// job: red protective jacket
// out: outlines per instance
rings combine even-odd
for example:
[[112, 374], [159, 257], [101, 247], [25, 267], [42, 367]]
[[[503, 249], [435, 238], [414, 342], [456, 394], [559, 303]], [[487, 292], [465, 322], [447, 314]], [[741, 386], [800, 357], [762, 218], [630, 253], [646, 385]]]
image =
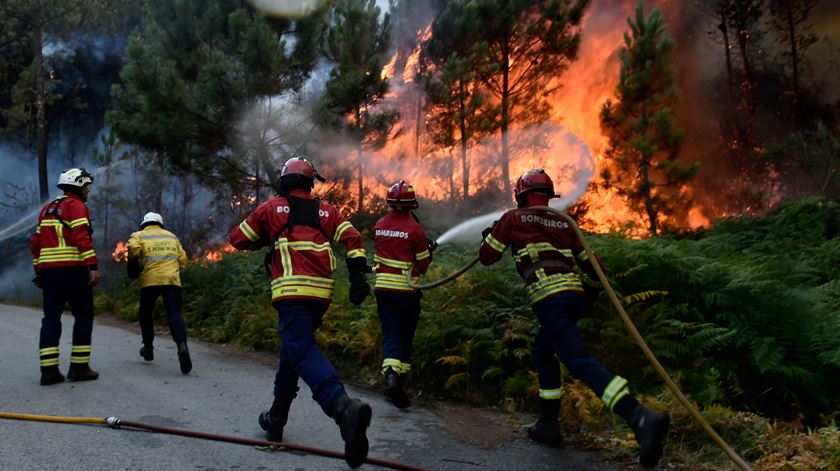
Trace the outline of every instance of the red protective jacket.
[[42, 268], [80, 266], [86, 266], [92, 270], [98, 269], [98, 261], [94, 251], [91, 235], [92, 231], [89, 218], [89, 210], [80, 197], [71, 193], [67, 193], [44, 205], [40, 213], [37, 227], [30, 240], [30, 248], [36, 273]]
[[[319, 219], [323, 233], [314, 227], [297, 225], [281, 234], [275, 243], [274, 254], [271, 263], [271, 282], [272, 300], [289, 299], [312, 299], [330, 301], [334, 290], [334, 281], [332, 274], [335, 267], [335, 258], [332, 252], [331, 243], [341, 243], [345, 245], [347, 258], [366, 257], [360, 234], [335, 207], [319, 201]], [[261, 204], [237, 227], [230, 233], [230, 243], [239, 250], [252, 250], [267, 246], [288, 221], [290, 210], [288, 199], [276, 195]], [[309, 200], [313, 199], [307, 191], [293, 189], [291, 196]]]
[[375, 252], [374, 265], [376, 276], [375, 288], [392, 291], [414, 291], [407, 282], [407, 273], [413, 263], [412, 275], [417, 277], [426, 272], [431, 261], [425, 232], [421, 225], [413, 219], [408, 211], [392, 211], [391, 213], [379, 219], [374, 227]]
[[487, 265], [497, 262], [506, 248], [510, 245], [513, 258], [518, 272], [526, 284], [526, 290], [532, 304], [551, 296], [566, 292], [584, 292], [580, 278], [573, 270], [573, 265], [578, 264], [585, 273], [593, 279], [597, 279], [594, 269], [581, 243], [569, 223], [561, 218], [551, 213], [524, 208], [511, 210], [504, 214], [481, 244], [479, 256], [482, 264]]

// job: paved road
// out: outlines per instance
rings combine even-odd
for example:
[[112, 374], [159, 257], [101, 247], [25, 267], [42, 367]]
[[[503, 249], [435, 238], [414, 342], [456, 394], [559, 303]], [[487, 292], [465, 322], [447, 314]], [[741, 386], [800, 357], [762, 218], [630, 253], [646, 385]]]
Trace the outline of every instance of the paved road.
[[[258, 413], [270, 404], [274, 367], [214, 345], [190, 342], [194, 368], [189, 376], [180, 375], [174, 346], [169, 336], [157, 338], [154, 362], [146, 363], [139, 356], [139, 329], [109, 326], [97, 321], [93, 335], [92, 367], [101, 373], [99, 381], [62, 384], [45, 387], [39, 386], [38, 335], [41, 314], [35, 309], [0, 304], [0, 411], [47, 415], [101, 417], [115, 416], [128, 420], [206, 432], [264, 439], [256, 420]], [[266, 452], [247, 446], [139, 431], [115, 430], [96, 425], [54, 424], [0, 419], [0, 469], [7, 470], [296, 470], [323, 470], [348, 469], [343, 460], [285, 452]], [[441, 470], [585, 470], [618, 469], [601, 463], [597, 455], [572, 449], [553, 450], [531, 443], [523, 434], [503, 431], [496, 446], [476, 446], [447, 431], [440, 417], [418, 406], [405, 412], [396, 410], [374, 392], [349, 388], [350, 396], [361, 397], [373, 406], [374, 418], [369, 433], [371, 443], [370, 456]], [[321, 412], [302, 382], [301, 393], [293, 406], [284, 437], [291, 443], [336, 450], [344, 450], [336, 424]], [[69, 358], [72, 317], [64, 315], [61, 349], [61, 368], [66, 374]], [[381, 469], [368, 463], [359, 469]]]

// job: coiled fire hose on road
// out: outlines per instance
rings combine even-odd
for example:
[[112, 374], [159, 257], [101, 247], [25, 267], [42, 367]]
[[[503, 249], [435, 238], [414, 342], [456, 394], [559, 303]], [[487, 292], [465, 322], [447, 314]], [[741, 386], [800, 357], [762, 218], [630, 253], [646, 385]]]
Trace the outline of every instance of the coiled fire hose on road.
[[[687, 410], [701, 428], [727, 455], [734, 464], [744, 471], [751, 471], [750, 465], [720, 436], [702, 416], [696, 408], [677, 386], [655, 356], [624, 309], [616, 294], [599, 264], [594, 262], [595, 255], [581, 230], [574, 220], [563, 212], [547, 206], [535, 206], [528, 209], [550, 212], [566, 220], [574, 230], [593, 266], [601, 283], [608, 294], [614, 306], [639, 347], [671, 392]], [[426, 284], [413, 284], [410, 269], [407, 276], [409, 285], [413, 288], [421, 290], [431, 289], [449, 282], [455, 279], [477, 263], [479, 259], [478, 255], [462, 268], [442, 279]]]
[[[231, 436], [213, 434], [182, 429], [159, 426], [137, 422], [122, 420], [116, 417], [101, 418], [87, 417], [67, 417], [0, 412], [0, 419], [76, 424], [90, 424], [105, 425], [111, 428], [118, 428], [137, 429], [168, 434], [261, 447], [273, 447], [333, 458], [344, 459], [344, 454], [340, 452], [293, 444]], [[425, 468], [376, 458], [368, 457], [364, 463], [376, 465], [396, 470], [411, 471], [431, 471]]]

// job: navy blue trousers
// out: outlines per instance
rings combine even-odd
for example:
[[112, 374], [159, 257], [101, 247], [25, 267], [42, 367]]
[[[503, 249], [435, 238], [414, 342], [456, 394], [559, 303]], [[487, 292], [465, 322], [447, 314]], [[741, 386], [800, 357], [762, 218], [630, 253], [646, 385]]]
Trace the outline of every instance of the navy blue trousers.
[[375, 289], [374, 293], [376, 298], [383, 337], [383, 370], [390, 366], [398, 373], [404, 374], [409, 372], [414, 337], [421, 310], [421, 300], [422, 294], [418, 292], [400, 292]]
[[555, 390], [561, 388], [561, 374], [558, 359], [565, 365], [574, 377], [583, 381], [600, 397], [615, 376], [597, 359], [590, 353], [581, 338], [576, 323], [584, 315], [585, 303], [583, 294], [565, 293], [547, 298], [533, 305], [532, 309], [539, 321], [540, 328], [532, 347], [532, 360], [539, 377], [541, 390]]
[[319, 404], [325, 413], [329, 415], [329, 408], [333, 401], [345, 392], [344, 388], [333, 365], [321, 353], [315, 341], [314, 332], [322, 323], [323, 316], [329, 306], [329, 302], [310, 300], [280, 300], [273, 303], [274, 308], [278, 311], [279, 323], [278, 327], [282, 340], [279, 356], [279, 366], [275, 377], [274, 394], [278, 397], [296, 397], [298, 389], [298, 379], [302, 378], [312, 391], [314, 400]]
[[183, 342], [187, 340], [185, 324], [181, 315], [181, 287], [174, 285], [143, 286], [140, 291], [140, 305], [138, 314], [143, 344], [152, 345], [154, 338], [153, 313], [154, 305], [158, 298], [162, 297], [172, 338], [177, 343]]
[[87, 363], [89, 359], [93, 321], [93, 291], [90, 282], [88, 267], [55, 267], [41, 269], [39, 273], [42, 290], [44, 315], [41, 324], [39, 345], [41, 362], [41, 366], [53, 366], [58, 364], [58, 347], [62, 330], [61, 317], [65, 304], [69, 304], [74, 320], [72, 339], [73, 347], [71, 358], [71, 363]]

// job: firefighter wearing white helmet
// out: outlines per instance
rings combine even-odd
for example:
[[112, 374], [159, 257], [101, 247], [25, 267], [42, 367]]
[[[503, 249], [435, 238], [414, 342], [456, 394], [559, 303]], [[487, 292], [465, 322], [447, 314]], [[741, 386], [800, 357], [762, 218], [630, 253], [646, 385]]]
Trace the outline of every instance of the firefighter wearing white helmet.
[[44, 315], [40, 332], [39, 351], [41, 371], [40, 384], [44, 386], [63, 382], [65, 378], [59, 370], [59, 344], [61, 332], [61, 315], [65, 305], [69, 303], [74, 319], [70, 365], [66, 380], [73, 381], [95, 380], [100, 375], [89, 367], [93, 321], [93, 300], [92, 289], [99, 281], [98, 261], [94, 251], [89, 211], [86, 204], [93, 176], [83, 168], [72, 168], [60, 174], [57, 184], [64, 194], [47, 203], [40, 212], [37, 226], [31, 237], [30, 246], [36, 276], [33, 281], [43, 290], [43, 303]]
[[186, 254], [177, 236], [164, 228], [162, 215], [155, 212], [148, 212], [144, 216], [140, 226], [141, 231], [133, 232], [128, 242], [128, 271], [131, 278], [139, 278], [140, 287], [140, 302], [138, 316], [141, 328], [142, 344], [140, 354], [147, 362], [154, 359], [153, 351], [154, 329], [152, 316], [154, 305], [158, 298], [162, 297], [165, 307], [171, 335], [177, 347], [181, 372], [186, 375], [192, 370], [192, 364], [187, 345], [187, 338], [185, 326], [181, 313], [181, 294], [180, 269], [185, 268], [187, 264]]

